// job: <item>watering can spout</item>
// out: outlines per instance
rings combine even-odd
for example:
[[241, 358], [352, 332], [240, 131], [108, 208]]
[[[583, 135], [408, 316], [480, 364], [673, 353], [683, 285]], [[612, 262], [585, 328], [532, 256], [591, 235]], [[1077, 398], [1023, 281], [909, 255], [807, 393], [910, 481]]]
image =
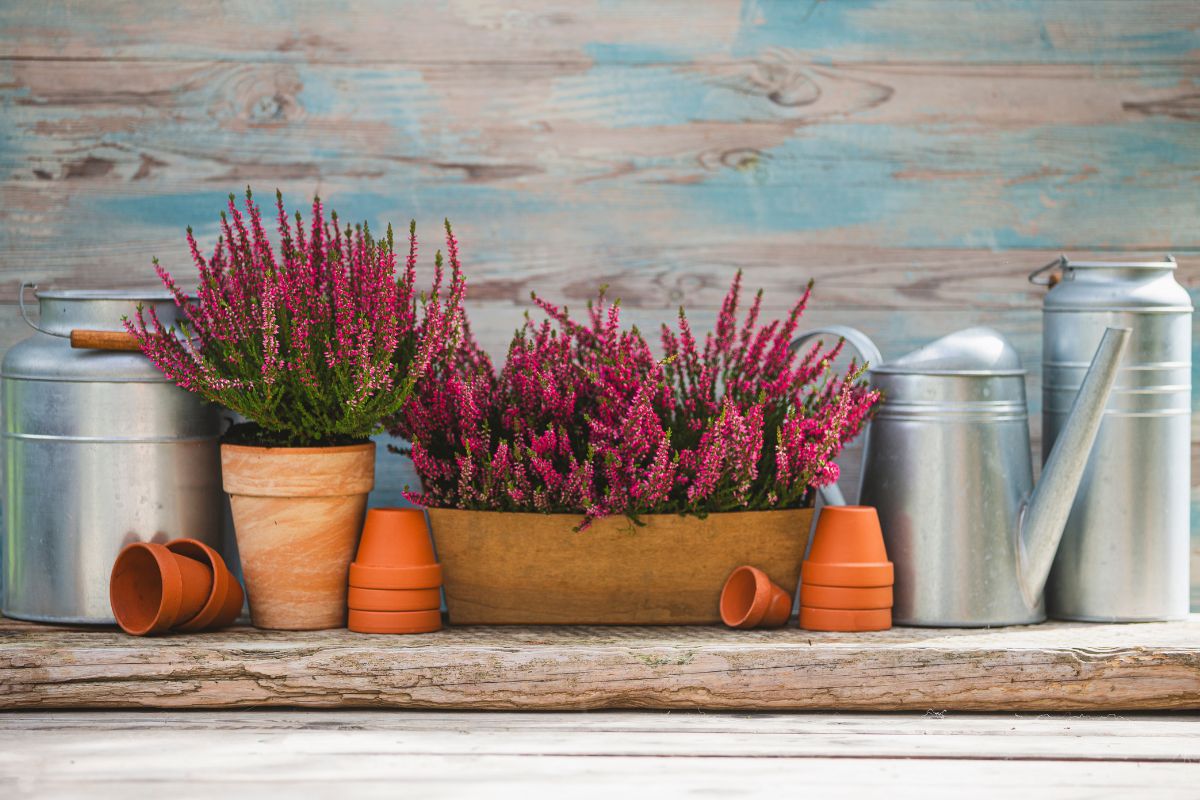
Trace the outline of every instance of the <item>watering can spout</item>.
[[1118, 372], [1118, 367], [1130, 333], [1130, 328], [1109, 328], [1105, 332], [1073, 404], [1069, 415], [1044, 465], [1042, 475], [1021, 518], [1018, 545], [1021, 589], [1027, 603], [1033, 607], [1041, 597], [1093, 444], [1100, 426], [1107, 401]]

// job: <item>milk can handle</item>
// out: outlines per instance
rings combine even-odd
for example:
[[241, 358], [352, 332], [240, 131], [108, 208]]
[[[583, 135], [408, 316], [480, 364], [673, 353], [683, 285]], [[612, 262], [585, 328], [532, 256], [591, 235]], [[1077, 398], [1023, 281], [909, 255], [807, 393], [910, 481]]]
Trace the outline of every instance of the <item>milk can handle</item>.
[[20, 312], [24, 321], [32, 328], [38, 332], [50, 335], [57, 335], [40, 327], [30, 319], [24, 301], [27, 288], [37, 290], [37, 284], [33, 282], [23, 281], [19, 287], [18, 301]]
[[1052, 269], [1066, 266], [1068, 262], [1067, 258], [1065, 254], [1058, 257], [1058, 258], [1038, 269], [1028, 275], [1028, 281], [1032, 284], [1042, 286], [1051, 286], [1056, 282], [1048, 275], [1044, 280], [1037, 277]]
[[[882, 363], [882, 356], [878, 348], [866, 334], [853, 327], [835, 324], [816, 328], [801, 333], [789, 344], [789, 349], [794, 352], [798, 350], [808, 341], [823, 334], [836, 336], [846, 341], [857, 353], [861, 361], [870, 365], [877, 366]], [[846, 505], [844, 497], [836, 482], [817, 488], [826, 505]], [[863, 434], [865, 435], [867, 426], [864, 426]]]

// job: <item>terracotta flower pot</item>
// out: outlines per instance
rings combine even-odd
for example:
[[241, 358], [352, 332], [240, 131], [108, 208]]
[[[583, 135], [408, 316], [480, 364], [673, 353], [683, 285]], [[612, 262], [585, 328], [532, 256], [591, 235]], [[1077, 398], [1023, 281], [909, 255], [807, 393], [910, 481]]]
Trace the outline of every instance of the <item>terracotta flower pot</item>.
[[415, 589], [374, 589], [357, 587], [351, 584], [348, 595], [348, 607], [353, 610], [378, 611], [404, 611], [441, 610], [441, 593], [439, 588]]
[[225, 445], [221, 447], [224, 489], [230, 494], [236, 534], [253, 624], [261, 628], [285, 630], [315, 630], [341, 627], [345, 624], [348, 568], [361, 532], [368, 492], [373, 488], [375, 444], [371, 443], [341, 447], [271, 448]]
[[[433, 545], [423, 511], [419, 509], [379, 508], [368, 510], [356, 559], [350, 568], [350, 585], [361, 589], [382, 590], [436, 590], [442, 586], [442, 569], [436, 562]], [[399, 611], [408, 609], [370, 609]], [[433, 607], [440, 607], [440, 600]]]
[[802, 565], [802, 583], [829, 586], [879, 587], [892, 585], [894, 576], [893, 565], [888, 560], [877, 513], [872, 506], [826, 506], [820, 512], [808, 557]]
[[733, 628], [778, 627], [786, 623], [792, 609], [792, 597], [784, 589], [773, 583], [765, 572], [753, 566], [741, 566], [734, 570], [726, 581], [720, 597], [720, 612], [723, 623]]
[[893, 591], [891, 586], [871, 587], [836, 587], [807, 584], [800, 586], [800, 602], [802, 606], [827, 609], [865, 609], [869, 610], [876, 609], [891, 608], [893, 603]]
[[110, 604], [117, 623], [130, 635], [150, 635], [163, 633], [178, 624], [186, 623], [197, 615], [205, 605], [212, 591], [214, 574], [206, 564], [176, 553], [157, 543], [131, 543], [121, 550], [112, 569], [109, 586]]
[[217, 551], [198, 540], [185, 538], [168, 542], [165, 546], [174, 553], [208, 565], [213, 576], [211, 592], [204, 606], [192, 619], [183, 624], [174, 627], [181, 632], [192, 632], [229, 626], [241, 612], [244, 601], [244, 591]]
[[891, 608], [878, 609], [856, 610], [810, 608], [801, 605], [799, 616], [799, 624], [801, 628], [814, 631], [841, 632], [862, 632], [884, 630], [891, 628]]
[[352, 609], [349, 613], [348, 627], [352, 631], [360, 633], [381, 634], [413, 634], [435, 632], [442, 628], [441, 612], [437, 610], [382, 612], [357, 610]]

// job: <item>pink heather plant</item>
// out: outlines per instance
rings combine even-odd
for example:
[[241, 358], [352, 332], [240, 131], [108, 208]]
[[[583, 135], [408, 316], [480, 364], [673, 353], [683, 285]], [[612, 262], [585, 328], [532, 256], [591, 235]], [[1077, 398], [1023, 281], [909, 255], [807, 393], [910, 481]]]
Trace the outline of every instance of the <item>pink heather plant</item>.
[[839, 476], [834, 460], [844, 444], [858, 433], [878, 395], [859, 380], [862, 370], [853, 365], [842, 377], [829, 374], [841, 344], [823, 353], [819, 345], [800, 355], [788, 348], [811, 292], [811, 284], [786, 319], [760, 327], [761, 291], [739, 324], [740, 272], [725, 299], [715, 331], [699, 347], [681, 309], [677, 332], [663, 325], [662, 342], [666, 357], [658, 360], [639, 331], [619, 328], [619, 303], [608, 304], [602, 291], [585, 324], [574, 321], [565, 310], [533, 297], [548, 319], [538, 324], [528, 318], [512, 340], [505, 365], [498, 376], [468, 333], [458, 348], [433, 366], [397, 419], [392, 433], [410, 439], [413, 460], [425, 493], [408, 493], [411, 500], [434, 507], [583, 514], [583, 528], [598, 518], [613, 514], [694, 513], [800, 507], [812, 501], [812, 487], [828, 484]]
[[244, 216], [229, 195], [228, 215], [221, 213], [221, 233], [211, 258], [203, 258], [190, 228], [186, 237], [200, 276], [195, 305], [155, 259], [155, 269], [186, 317], [177, 330], [164, 328], [152, 309], [124, 322], [150, 360], [175, 384], [246, 417], [251, 423], [231, 430], [227, 440], [266, 445], [301, 446], [358, 442], [381, 430], [382, 420], [398, 412], [432, 362], [445, 359], [443, 348], [455, 348], [462, 321], [461, 301], [464, 291], [455, 238], [447, 221], [447, 255], [452, 272], [448, 297], [442, 297], [443, 261], [439, 251], [432, 290], [427, 297], [419, 296], [414, 284], [417, 249], [414, 223], [410, 225], [409, 249], [403, 272], [397, 280], [392, 228], [381, 241], [373, 238], [366, 224], [341, 228], [335, 211], [327, 224], [320, 199], [314, 199], [308, 232], [298, 211], [293, 229], [277, 191], [278, 254], [267, 237], [259, 210], [247, 188]]

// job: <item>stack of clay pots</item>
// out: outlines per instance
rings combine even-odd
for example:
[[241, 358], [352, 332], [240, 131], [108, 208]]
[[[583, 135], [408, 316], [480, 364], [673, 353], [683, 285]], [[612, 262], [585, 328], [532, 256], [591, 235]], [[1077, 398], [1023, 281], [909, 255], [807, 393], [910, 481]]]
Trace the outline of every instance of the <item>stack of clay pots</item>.
[[132, 543], [123, 548], [116, 559], [110, 578], [109, 591], [111, 608], [117, 622], [123, 630], [132, 635], [155, 635], [170, 631], [193, 632], [218, 628], [231, 624], [241, 612], [244, 600], [243, 589], [218, 553], [210, 547], [195, 539], [179, 539], [165, 543]]
[[894, 575], [893, 564], [888, 561], [876, 509], [866, 506], [825, 506], [820, 513], [808, 558], [802, 565], [800, 596], [800, 627], [816, 631], [872, 631], [890, 629]]
[[424, 512], [418, 509], [381, 508], [368, 510], [356, 560], [350, 565], [348, 603], [349, 609], [348, 628], [359, 633], [391, 634], [411, 634], [437, 631], [442, 628], [441, 603], [442, 570], [436, 560]]

